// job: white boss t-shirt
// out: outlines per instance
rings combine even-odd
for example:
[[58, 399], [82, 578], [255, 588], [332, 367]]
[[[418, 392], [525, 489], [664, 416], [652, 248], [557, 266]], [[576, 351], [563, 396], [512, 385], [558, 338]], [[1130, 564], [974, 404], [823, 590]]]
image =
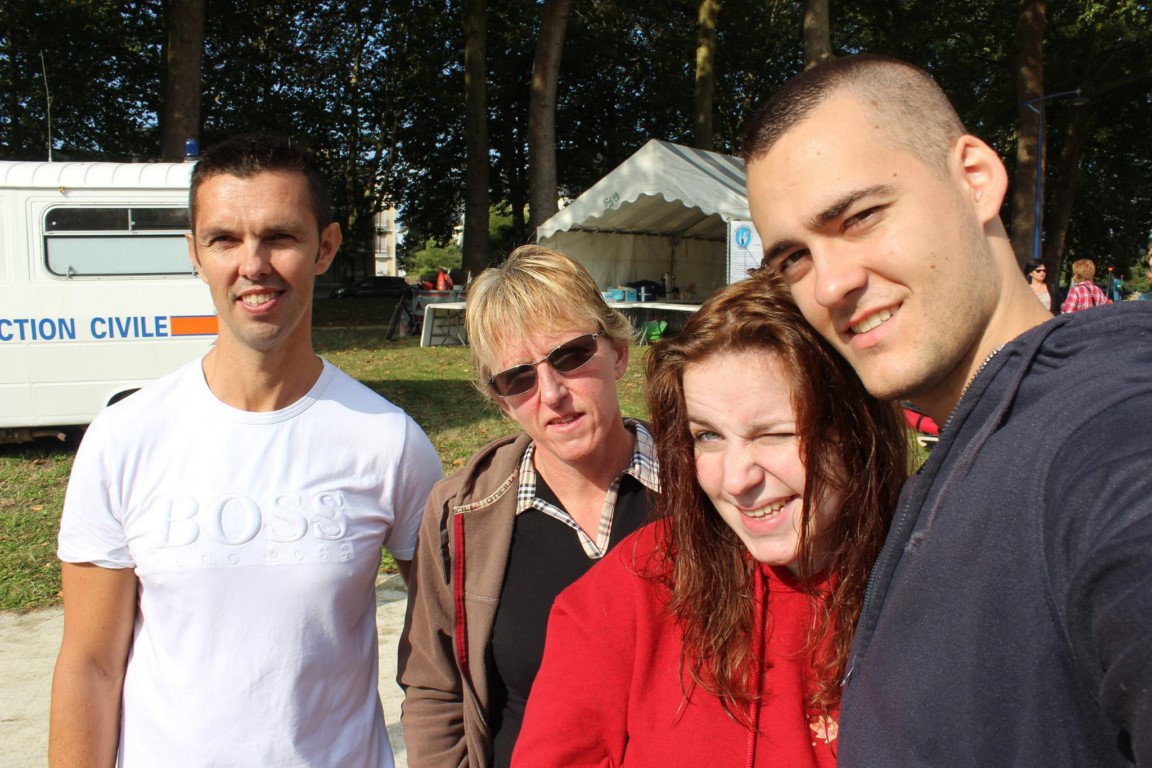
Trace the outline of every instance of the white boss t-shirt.
[[124, 686], [119, 766], [392, 766], [392, 758], [377, 690], [378, 659], [374, 585], [382, 545], [398, 559], [411, 559], [425, 501], [442, 472], [436, 452], [421, 429], [401, 410], [326, 362], [314, 388], [298, 402], [277, 412], [255, 413], [230, 408], [211, 395], [198, 360], [104, 411], [90, 427], [77, 454], [66, 497], [59, 539], [60, 560], [134, 569], [139, 582], [139, 605]]

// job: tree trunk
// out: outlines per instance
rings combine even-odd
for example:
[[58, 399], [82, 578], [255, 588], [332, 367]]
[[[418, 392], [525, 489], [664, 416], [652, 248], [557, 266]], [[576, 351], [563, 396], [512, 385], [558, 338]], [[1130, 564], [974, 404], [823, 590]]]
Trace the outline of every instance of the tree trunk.
[[477, 276], [488, 264], [489, 188], [489, 146], [487, 124], [486, 52], [486, 0], [466, 0], [464, 19], [465, 133], [467, 156], [466, 160], [465, 203], [462, 254], [462, 269]]
[[[1039, 227], [1037, 212], [1042, 210], [1043, 201], [1037, 202], [1038, 181], [1043, 182], [1043, 162], [1038, 162], [1041, 146], [1038, 141], [1040, 114], [1028, 105], [1029, 101], [1040, 99], [1044, 95], [1043, 56], [1042, 47], [1047, 25], [1046, 0], [1020, 0], [1020, 8], [1012, 57], [1019, 127], [1011, 209], [1011, 240], [1019, 263], [1023, 265], [1033, 258]], [[1043, 110], [1046, 106], [1041, 100], [1034, 103], [1036, 109]], [[1050, 270], [1050, 277], [1055, 280], [1059, 275]]]
[[828, 0], [802, 0], [803, 20], [805, 69], [811, 68], [822, 62], [827, 61], [833, 58], [830, 40], [830, 20], [828, 4]]
[[199, 139], [201, 99], [201, 62], [203, 57], [205, 0], [169, 0], [168, 33], [163, 111], [160, 119], [162, 134], [162, 159], [166, 161], [181, 161], [184, 157], [184, 143], [187, 138]]
[[344, 43], [341, 57], [344, 71], [337, 94], [337, 113], [350, 123], [344, 132], [347, 137], [346, 155], [338, 163], [343, 178], [347, 225], [344, 234], [344, 242], [336, 261], [341, 262], [336, 271], [352, 272], [352, 276], [370, 276], [376, 274], [374, 218], [379, 207], [368, 180], [372, 176], [365, 173], [368, 154], [365, 145], [365, 135], [355, 127], [372, 119], [363, 104], [364, 92], [361, 85], [365, 77], [366, 50], [375, 42], [371, 38], [371, 21], [367, 18], [363, 4], [350, 3], [346, 7], [341, 25], [344, 31]]
[[1064, 258], [1064, 250], [1078, 179], [1079, 162], [1087, 139], [1088, 113], [1084, 107], [1075, 107], [1073, 116], [1066, 133], [1056, 181], [1052, 186], [1051, 201], [1051, 215], [1048, 226], [1049, 236], [1044, 244], [1043, 261], [1047, 265], [1050, 278], [1055, 281], [1061, 277]]
[[529, 230], [534, 238], [536, 228], [557, 212], [556, 119], [556, 104], [559, 73], [565, 37], [570, 0], [545, 0], [542, 10], [542, 18], [533, 67], [528, 120], [529, 174]]
[[507, 193], [512, 225], [512, 241], [516, 246], [535, 241], [535, 230], [529, 230], [525, 215], [525, 211], [528, 206], [528, 188], [527, 190], [525, 151], [522, 142], [516, 140], [516, 132], [509, 135], [509, 140], [503, 151], [506, 159]]
[[720, 8], [720, 0], [700, 0], [698, 11], [698, 22], [694, 100], [694, 144], [698, 149], [713, 150], [713, 107], [715, 87], [715, 67], [716, 31], [717, 16]]

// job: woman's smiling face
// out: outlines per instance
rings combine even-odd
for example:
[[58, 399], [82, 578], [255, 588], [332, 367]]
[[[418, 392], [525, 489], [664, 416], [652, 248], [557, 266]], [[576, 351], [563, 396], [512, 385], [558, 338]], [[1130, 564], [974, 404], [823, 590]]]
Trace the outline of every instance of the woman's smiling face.
[[[797, 569], [806, 470], [798, 436], [791, 381], [777, 356], [766, 352], [724, 352], [686, 366], [682, 377], [689, 427], [695, 446], [697, 481], [727, 525], [737, 534], [754, 559], [762, 563]], [[826, 493], [811, 517], [809, 539], [815, 541], [839, 511], [840, 499]]]

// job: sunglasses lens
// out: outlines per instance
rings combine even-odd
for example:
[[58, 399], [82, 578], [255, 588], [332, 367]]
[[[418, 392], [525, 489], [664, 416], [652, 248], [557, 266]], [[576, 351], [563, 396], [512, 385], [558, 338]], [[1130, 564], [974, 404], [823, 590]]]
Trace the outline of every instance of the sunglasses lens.
[[536, 380], [536, 374], [534, 366], [522, 365], [501, 372], [492, 377], [490, 385], [495, 394], [501, 397], [509, 397], [527, 392], [535, 386]]
[[[572, 340], [556, 348], [543, 360], [539, 361], [537, 365], [546, 361], [552, 368], [561, 373], [570, 373], [582, 367], [595, 357], [597, 350], [597, 334], [589, 334]], [[489, 381], [489, 386], [497, 396], [506, 398], [530, 392], [537, 384], [536, 365], [519, 365], [496, 374]]]
[[597, 343], [594, 335], [587, 335], [573, 340], [554, 350], [547, 358], [549, 364], [558, 372], [567, 373], [574, 371], [586, 364], [595, 356], [597, 349]]

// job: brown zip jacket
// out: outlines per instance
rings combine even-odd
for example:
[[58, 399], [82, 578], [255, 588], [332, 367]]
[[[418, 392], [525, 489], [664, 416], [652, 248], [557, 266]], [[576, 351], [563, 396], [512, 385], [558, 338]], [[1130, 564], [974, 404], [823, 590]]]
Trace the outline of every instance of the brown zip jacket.
[[496, 440], [475, 454], [462, 469], [436, 484], [426, 505], [410, 582], [405, 627], [399, 645], [397, 681], [406, 692], [401, 717], [409, 766], [488, 768], [492, 763], [492, 736], [489, 723], [490, 694], [488, 687], [491, 635], [505, 573], [514, 525], [519, 464], [531, 439], [523, 433]]

